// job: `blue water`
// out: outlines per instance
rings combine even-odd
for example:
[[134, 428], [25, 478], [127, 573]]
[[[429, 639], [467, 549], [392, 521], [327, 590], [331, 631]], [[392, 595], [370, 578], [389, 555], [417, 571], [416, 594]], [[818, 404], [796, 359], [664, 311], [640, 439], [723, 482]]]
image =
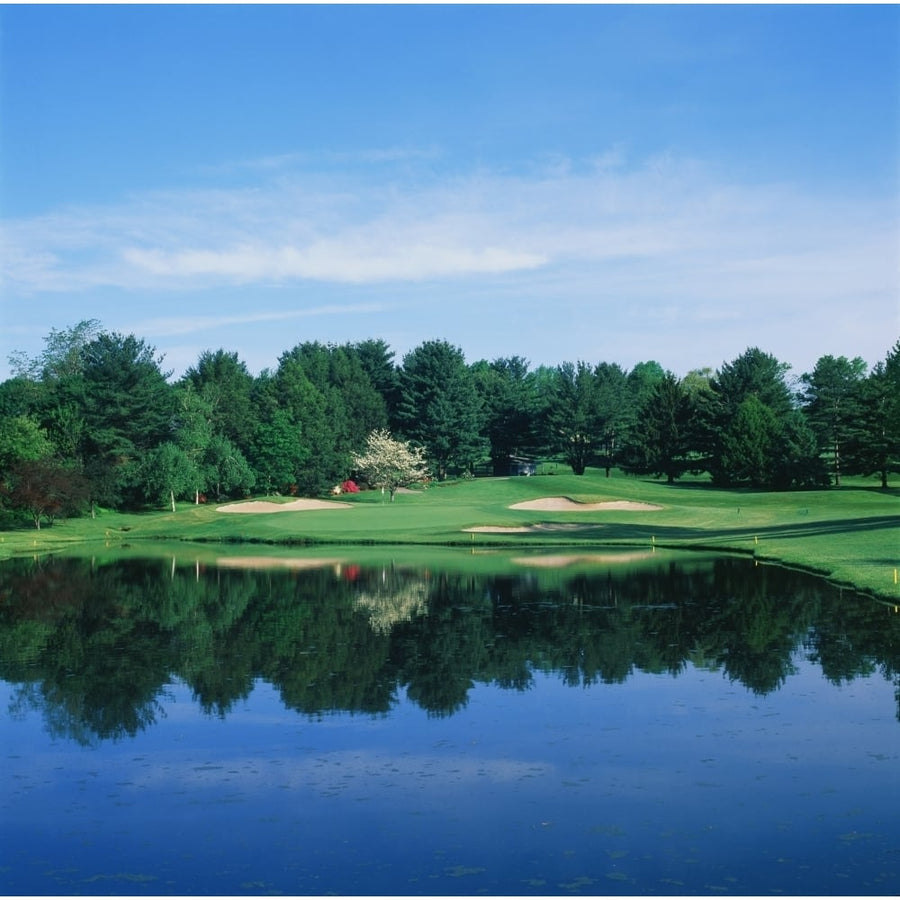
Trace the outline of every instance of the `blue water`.
[[[623, 683], [566, 686], [559, 674], [534, 671], [531, 689], [519, 691], [473, 682], [466, 706], [451, 716], [433, 717], [400, 694], [386, 716], [326, 712], [313, 718], [285, 709], [276, 690], [261, 680], [224, 718], [203, 713], [184, 684], [175, 680], [159, 694], [156, 723], [131, 738], [85, 746], [50, 735], [40, 711], [19, 708], [3, 719], [0, 882], [6, 894], [717, 894], [891, 894], [900, 889], [900, 734], [892, 683], [876, 673], [836, 687], [798, 652], [794, 672], [779, 690], [762, 698], [716, 672], [690, 666], [676, 677], [636, 672]], [[15, 686], [3, 683], [2, 708], [9, 709]]]
[[896, 610], [806, 576], [741, 559], [669, 554], [575, 557], [438, 555], [426, 569], [413, 560], [332, 561], [277, 555], [237, 565], [217, 548], [203, 559], [53, 557], [6, 561], [0, 571], [0, 891], [9, 895], [478, 895], [888, 895], [900, 893], [900, 620]]

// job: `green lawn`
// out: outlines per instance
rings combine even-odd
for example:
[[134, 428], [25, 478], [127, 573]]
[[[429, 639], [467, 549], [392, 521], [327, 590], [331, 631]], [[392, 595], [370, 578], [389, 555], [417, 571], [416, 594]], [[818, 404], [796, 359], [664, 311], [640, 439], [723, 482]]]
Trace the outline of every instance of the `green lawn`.
[[[581, 478], [562, 470], [558, 474], [502, 479], [481, 479], [433, 485], [423, 493], [398, 494], [393, 504], [376, 491], [341, 497], [353, 508], [248, 515], [219, 513], [213, 505], [182, 505], [175, 511], [134, 514], [101, 513], [96, 519], [68, 520], [48, 528], [0, 532], [0, 556], [51, 551], [83, 541], [111, 549], [150, 540], [238, 542], [249, 541], [276, 544], [393, 544], [489, 546], [650, 546], [752, 553], [758, 558], [817, 571], [834, 580], [891, 600], [900, 600], [897, 572], [900, 567], [900, 490], [881, 491], [863, 479], [837, 490], [776, 493], [713, 489], [707, 483], [686, 481], [673, 485], [615, 474], [607, 480], [601, 470], [590, 470]], [[662, 506], [654, 511], [607, 510], [550, 512], [509, 509], [512, 503], [560, 495], [581, 502], [628, 500]], [[479, 526], [528, 526], [543, 525], [539, 533], [467, 533], [464, 529]]]

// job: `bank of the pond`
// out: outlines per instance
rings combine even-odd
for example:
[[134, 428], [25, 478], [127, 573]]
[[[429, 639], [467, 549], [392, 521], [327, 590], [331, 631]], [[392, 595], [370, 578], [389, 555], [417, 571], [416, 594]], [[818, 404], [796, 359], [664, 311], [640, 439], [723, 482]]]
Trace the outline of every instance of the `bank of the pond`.
[[227, 513], [213, 505], [179, 505], [176, 511], [124, 514], [104, 512], [93, 518], [67, 520], [47, 528], [0, 532], [0, 557], [53, 551], [86, 541], [114, 547], [161, 540], [286, 545], [410, 545], [481, 548], [648, 547], [706, 550], [751, 554], [762, 560], [810, 570], [832, 580], [890, 600], [900, 600], [900, 491], [882, 491], [862, 481], [837, 490], [775, 493], [715, 489], [705, 483], [687, 481], [674, 485], [617, 475], [607, 480], [601, 471], [591, 471], [580, 477], [565, 473], [544, 476], [471, 480], [434, 485], [424, 492], [398, 494], [393, 503], [375, 491], [340, 497], [340, 507], [322, 498], [303, 505], [294, 498], [254, 498], [240, 515], [241, 504], [230, 504]]

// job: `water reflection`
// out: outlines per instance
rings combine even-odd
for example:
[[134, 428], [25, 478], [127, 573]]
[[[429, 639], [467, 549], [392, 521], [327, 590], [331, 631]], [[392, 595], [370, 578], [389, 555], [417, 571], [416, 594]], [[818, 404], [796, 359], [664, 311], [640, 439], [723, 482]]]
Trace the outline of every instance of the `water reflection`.
[[274, 687], [285, 706], [310, 717], [330, 711], [387, 714], [402, 693], [434, 717], [461, 711], [478, 682], [524, 692], [539, 672], [558, 676], [565, 685], [623, 682], [636, 671], [677, 676], [687, 668], [717, 671], [761, 696], [778, 690], [794, 671], [798, 651], [836, 685], [879, 671], [895, 684], [900, 719], [900, 617], [891, 609], [803, 574], [733, 558], [702, 559], [650, 557], [616, 565], [606, 558], [561, 560], [535, 555], [496, 566], [503, 574], [390, 563], [359, 565], [327, 558], [298, 558], [264, 566], [260, 559], [233, 559], [213, 565], [177, 564], [171, 559], [125, 559], [101, 565], [89, 559], [47, 558], [8, 561], [0, 566], [0, 677], [15, 686], [12, 714], [40, 709], [48, 732], [84, 743], [135, 735], [158, 721], [167, 684], [182, 680], [205, 713], [225, 718], [261, 678]]

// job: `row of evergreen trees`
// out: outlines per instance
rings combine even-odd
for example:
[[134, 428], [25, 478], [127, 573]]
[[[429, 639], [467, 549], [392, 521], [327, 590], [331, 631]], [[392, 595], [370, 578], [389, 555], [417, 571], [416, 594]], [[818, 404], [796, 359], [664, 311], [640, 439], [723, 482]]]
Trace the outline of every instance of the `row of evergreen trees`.
[[870, 372], [863, 359], [823, 356], [812, 371], [790, 383], [788, 365], [754, 347], [718, 370], [694, 370], [681, 379], [654, 362], [640, 363], [628, 372], [615, 363], [571, 363], [533, 368], [519, 356], [467, 364], [462, 351], [443, 340], [424, 341], [397, 364], [386, 342], [376, 339], [338, 346], [306, 341], [281, 354], [276, 368], [253, 376], [235, 352], [205, 351], [184, 376], [172, 382], [154, 348], [135, 336], [106, 332], [93, 319], [50, 334], [39, 357], [11, 357], [13, 376], [0, 385], [0, 471], [7, 498], [40, 515], [51, 515], [67, 499], [129, 509], [205, 495], [219, 499], [266, 491], [319, 495], [351, 475], [350, 460], [372, 430], [384, 428], [425, 448], [436, 478], [482, 470], [501, 472], [512, 456], [562, 459], [579, 475], [589, 464], [675, 479], [687, 472], [709, 472], [715, 484], [777, 489], [838, 484], [843, 474], [877, 475], [883, 487], [900, 467], [900, 340]]

